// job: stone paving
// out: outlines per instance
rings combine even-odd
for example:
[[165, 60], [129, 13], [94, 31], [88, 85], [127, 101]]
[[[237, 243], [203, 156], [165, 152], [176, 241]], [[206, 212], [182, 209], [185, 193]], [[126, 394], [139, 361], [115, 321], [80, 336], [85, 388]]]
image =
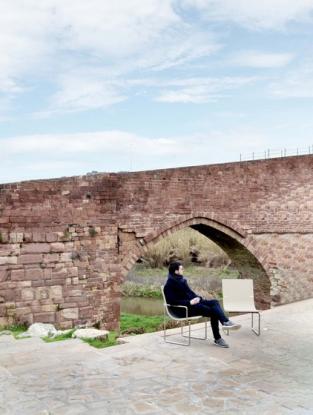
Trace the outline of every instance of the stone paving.
[[[313, 299], [282, 306], [262, 313], [262, 333], [259, 338], [250, 331], [250, 319], [248, 315], [238, 316], [233, 319], [243, 324], [242, 329], [224, 337], [230, 344], [230, 349], [220, 349], [213, 345], [211, 335], [209, 341], [193, 340], [190, 347], [178, 346], [164, 343], [160, 332], [127, 338], [127, 344], [99, 350], [76, 339], [52, 343], [46, 343], [36, 338], [16, 340], [11, 336], [0, 336], [0, 415], [71, 415], [86, 414], [90, 415], [175, 414], [217, 414], [221, 415], [246, 414], [278, 415], [283, 414], [313, 414]], [[198, 324], [195, 329], [201, 330]]]

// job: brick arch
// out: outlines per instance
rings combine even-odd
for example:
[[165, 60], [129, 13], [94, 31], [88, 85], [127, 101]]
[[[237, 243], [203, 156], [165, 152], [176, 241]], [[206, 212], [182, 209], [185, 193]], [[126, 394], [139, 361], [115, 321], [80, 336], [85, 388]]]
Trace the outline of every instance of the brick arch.
[[182, 229], [189, 227], [197, 231], [211, 240], [219, 246], [228, 255], [239, 272], [241, 278], [253, 278], [255, 283], [255, 294], [257, 306], [262, 309], [269, 308], [271, 303], [270, 294], [270, 279], [266, 270], [266, 266], [262, 264], [262, 252], [255, 249], [248, 236], [243, 229], [231, 226], [229, 223], [223, 223], [219, 217], [219, 220], [206, 217], [191, 217], [179, 222], [173, 223], [168, 227], [157, 230], [149, 235], [145, 240], [139, 238], [139, 240], [127, 259], [124, 268], [124, 275], [132, 268], [138, 259], [149, 247], [164, 238]]

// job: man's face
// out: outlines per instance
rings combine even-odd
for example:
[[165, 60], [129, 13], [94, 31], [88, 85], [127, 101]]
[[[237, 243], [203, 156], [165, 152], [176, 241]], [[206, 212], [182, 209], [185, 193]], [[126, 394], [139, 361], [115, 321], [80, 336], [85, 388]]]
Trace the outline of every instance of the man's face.
[[183, 275], [183, 273], [184, 269], [182, 265], [180, 265], [178, 270], [177, 270], [174, 272], [178, 275]]

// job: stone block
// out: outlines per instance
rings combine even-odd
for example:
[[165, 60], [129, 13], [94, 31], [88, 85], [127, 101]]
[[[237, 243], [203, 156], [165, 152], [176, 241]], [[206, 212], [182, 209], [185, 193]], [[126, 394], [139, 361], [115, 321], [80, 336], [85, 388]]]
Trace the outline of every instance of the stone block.
[[38, 322], [47, 323], [54, 323], [56, 319], [56, 317], [55, 312], [48, 312], [44, 313], [36, 313], [34, 316], [34, 321]]
[[57, 242], [58, 240], [58, 234], [53, 232], [48, 232], [46, 235], [46, 241], [50, 243], [53, 242]]
[[23, 242], [23, 235], [24, 237], [23, 233], [19, 232], [11, 232], [9, 235], [9, 239], [11, 243], [19, 243]]
[[20, 255], [18, 258], [18, 264], [37, 264], [41, 263], [43, 258], [42, 254], [23, 254], [25, 255]]
[[43, 263], [49, 264], [50, 263], [56, 263], [59, 259], [59, 254], [55, 253], [51, 254], [51, 253], [49, 254], [44, 254], [43, 257]]
[[35, 295], [37, 300], [41, 300], [48, 299], [50, 296], [50, 287], [37, 287], [35, 290]]
[[0, 265], [13, 265], [17, 264], [17, 257], [15, 256], [1, 256], [0, 259]]
[[73, 328], [73, 324], [72, 321], [62, 321], [58, 323], [58, 327], [61, 329], [71, 329]]
[[14, 281], [23, 281], [25, 278], [25, 270], [23, 269], [19, 269], [17, 270], [12, 270], [11, 273], [11, 280]]
[[67, 269], [67, 273], [68, 277], [77, 277], [78, 275], [78, 267], [70, 267], [68, 268]]
[[16, 256], [20, 254], [20, 245], [18, 244], [7, 244], [1, 245], [0, 243], [0, 256]]
[[45, 242], [46, 238], [45, 232], [33, 232], [32, 236], [32, 240], [35, 242]]
[[61, 317], [65, 319], [78, 319], [79, 312], [78, 308], [68, 308], [60, 311]]
[[63, 296], [63, 291], [62, 286], [50, 286], [49, 288], [50, 294], [50, 298], [54, 300], [62, 300]]
[[56, 304], [49, 304], [45, 305], [42, 305], [41, 307], [41, 311], [44, 312], [56, 312], [58, 307]]
[[22, 300], [29, 301], [33, 300], [35, 296], [34, 291], [32, 288], [25, 288], [21, 290], [21, 296]]
[[7, 270], [0, 270], [0, 282], [3, 282], [7, 280], [9, 275], [9, 271]]
[[9, 324], [9, 321], [7, 317], [4, 317], [0, 316], [0, 326], [5, 326]]
[[26, 269], [25, 272], [25, 279], [28, 280], [42, 280], [43, 278], [43, 270], [40, 268], [32, 268], [30, 269]]
[[52, 269], [50, 268], [46, 268], [48, 269], [44, 269], [43, 272], [43, 279], [51, 279], [52, 277]]
[[56, 243], [51, 243], [50, 245], [50, 249], [52, 253], [59, 253], [64, 252], [65, 249], [64, 244], [65, 243], [59, 242], [54, 242]]
[[72, 253], [70, 252], [64, 252], [66, 253], [62, 253], [60, 256], [60, 261], [63, 262], [68, 262], [72, 261]]
[[32, 286], [32, 282], [30, 281], [18, 281], [17, 283], [17, 287], [22, 288], [30, 287]]
[[27, 243], [29, 244], [24, 244], [21, 249], [21, 254], [30, 254], [45, 253], [49, 253], [50, 251], [50, 245], [47, 243]]
[[78, 297], [76, 296], [81, 297], [83, 295], [83, 291], [80, 289], [72, 289], [68, 288], [66, 292], [66, 295], [69, 297]]
[[15, 313], [16, 317], [26, 316], [30, 314], [31, 314], [31, 308], [29, 307], [18, 307], [20, 308], [16, 308]]

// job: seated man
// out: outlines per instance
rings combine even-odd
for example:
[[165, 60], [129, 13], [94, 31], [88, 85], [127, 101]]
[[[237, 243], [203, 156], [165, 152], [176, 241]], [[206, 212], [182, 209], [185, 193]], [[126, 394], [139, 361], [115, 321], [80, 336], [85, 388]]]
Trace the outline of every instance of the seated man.
[[[193, 316], [200, 315], [210, 317], [211, 324], [215, 345], [220, 347], [229, 348], [228, 344], [221, 338], [219, 331], [219, 321], [221, 322], [222, 326], [228, 329], [238, 329], [242, 326], [231, 321], [225, 316], [224, 312], [219, 303], [218, 300], [206, 300], [194, 293], [188, 285], [187, 281], [183, 276], [183, 265], [179, 262], [174, 262], [169, 265], [169, 272], [167, 281], [164, 287], [164, 292], [167, 302], [172, 305], [182, 305], [188, 307], [188, 316]], [[171, 311], [179, 317], [186, 317], [185, 310], [173, 307]]]

